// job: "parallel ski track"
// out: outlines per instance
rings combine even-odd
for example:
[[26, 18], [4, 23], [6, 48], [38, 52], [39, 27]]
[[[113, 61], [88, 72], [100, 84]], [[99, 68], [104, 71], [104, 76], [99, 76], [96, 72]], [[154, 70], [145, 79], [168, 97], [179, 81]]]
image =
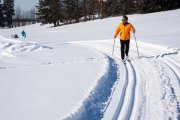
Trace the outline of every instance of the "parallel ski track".
[[157, 59], [158, 57], [158, 61], [159, 60], [167, 65], [172, 71], [176, 77], [178, 81], [180, 87], [180, 69], [179, 64], [175, 64], [177, 63], [171, 58], [166, 56], [162, 57], [160, 57], [157, 55], [160, 55], [158, 53], [148, 49], [140, 48], [140, 52], [145, 54], [153, 56], [157, 56]]
[[[166, 57], [164, 54], [163, 57], [159, 56], [158, 52], [155, 52], [155, 51], [143, 48], [142, 49], [141, 47], [140, 52], [144, 51], [142, 52], [147, 52], [143, 54], [145, 54], [154, 56], [158, 56], [156, 57], [154, 57], [158, 60], [163, 63], [173, 72], [175, 76], [178, 81], [174, 80], [171, 80], [170, 82], [170, 86], [169, 86], [171, 90], [171, 93], [173, 97], [172, 99], [175, 99], [176, 103], [174, 104], [176, 104], [176, 108], [179, 115], [177, 117], [178, 120], [180, 119], [180, 105], [179, 100], [180, 100], [177, 95], [178, 93], [179, 95], [178, 89], [177, 91], [178, 87], [180, 87], [180, 70], [179, 63], [178, 63], [170, 57], [169, 58], [167, 54]], [[175, 91], [175, 87], [176, 85], [177, 89]], [[178, 86], [177, 88], [176, 82], [178, 85]]]
[[[127, 89], [126, 89], [124, 101], [122, 106], [121, 111], [117, 111], [119, 112], [119, 116], [118, 119], [121, 120], [129, 120], [131, 116], [131, 114], [133, 110], [134, 102], [135, 98], [136, 94], [135, 96], [136, 82], [136, 75], [135, 70], [133, 66], [130, 62], [125, 63], [128, 64], [126, 66], [128, 77], [127, 75], [128, 79], [125, 80], [128, 82]], [[121, 102], [120, 100], [119, 103]], [[114, 120], [116, 120], [115, 118]]]
[[[135, 92], [137, 79], [136, 76], [136, 70], [133, 64], [133, 62], [131, 63], [127, 62], [127, 63], [124, 67], [125, 72], [126, 76], [125, 80], [126, 80], [125, 84], [124, 84], [122, 93], [121, 98], [117, 107], [116, 111], [113, 116], [112, 120], [118, 120], [116, 119], [123, 120], [127, 120], [131, 119], [131, 113], [132, 113], [135, 100]], [[151, 56], [146, 58], [157, 58], [160, 62], [165, 64], [174, 74], [176, 77], [180, 87], [180, 66], [177, 62], [167, 55], [160, 56], [158, 52], [155, 52], [151, 50], [143, 48], [139, 48], [141, 54], [142, 53], [145, 55]], [[104, 53], [113, 58], [112, 55], [111, 50], [112, 52], [112, 44], [104, 43], [97, 43], [89, 42], [92, 44], [92, 48], [93, 47]], [[114, 57], [118, 58], [120, 61], [120, 54], [118, 54], [117, 51], [120, 53], [120, 48], [117, 46], [115, 46]], [[177, 92], [172, 94], [176, 97]], [[136, 49], [134, 48], [130, 50], [132, 50], [136, 52]], [[180, 106], [179, 105], [179, 103], [177, 101], [177, 106]], [[177, 107], [179, 112], [180, 110], [180, 108], [178, 107]], [[98, 48], [96, 47], [97, 45], [98, 47]], [[172, 88], [173, 90], [173, 85]], [[178, 101], [177, 98], [176, 100]]]
[[[170, 57], [167, 56], [169, 55], [163, 55], [163, 57], [160, 57], [159, 53], [149, 49], [144, 49], [146, 48], [139, 47], [139, 52], [144, 54], [145, 55], [150, 55], [150, 58], [158, 58], [158, 60], [159, 60], [167, 65], [172, 71], [177, 78], [179, 83], [179, 87], [180, 85], [180, 64], [178, 63], [176, 63], [178, 62], [174, 60]], [[102, 43], [110, 46], [111, 46], [113, 45], [106, 43]], [[131, 49], [134, 51], [136, 51], [136, 49], [134, 48]], [[116, 46], [116, 49], [120, 49], [120, 48]]]
[[[123, 79], [125, 82], [121, 96], [120, 100], [115, 113], [114, 114], [112, 118], [112, 120], [118, 120], [116, 119], [125, 120], [129, 120], [131, 118], [131, 114], [133, 110], [134, 102], [135, 98], [136, 94], [135, 96], [136, 83], [137, 79], [136, 78], [136, 74], [135, 69], [132, 63], [128, 62], [124, 66], [125, 74], [125, 78]], [[120, 57], [119, 56], [115, 51], [114, 56], [111, 55], [111, 48], [110, 46], [106, 44], [100, 45], [97, 43], [89, 43], [92, 45], [87, 45], [94, 48], [103, 53], [112, 58], [114, 57], [118, 58], [119, 61], [121, 61]], [[98, 48], [96, 47], [97, 45], [98, 47]]]
[[[170, 89], [171, 87], [172, 93], [172, 94], [174, 97], [176, 102], [177, 110], [178, 114], [180, 114], [180, 103], [177, 101], [179, 101], [177, 97], [178, 91], [175, 91], [174, 87], [177, 86], [174, 84], [177, 83], [179, 83], [179, 87], [180, 85], [180, 68], [178, 63], [170, 57], [167, 55], [162, 55], [164, 56], [159, 55], [159, 53], [149, 49], [141, 48], [138, 50], [145, 55], [149, 55], [152, 56], [148, 58], [157, 58], [155, 59], [161, 61], [159, 62], [166, 65], [174, 74], [178, 81], [175, 82], [175, 83], [171, 84]], [[134, 49], [131, 50], [136, 51], [135, 47]], [[176, 116], [178, 117], [179, 120], [180, 118], [180, 116]], [[173, 81], [175, 81], [174, 79]]]

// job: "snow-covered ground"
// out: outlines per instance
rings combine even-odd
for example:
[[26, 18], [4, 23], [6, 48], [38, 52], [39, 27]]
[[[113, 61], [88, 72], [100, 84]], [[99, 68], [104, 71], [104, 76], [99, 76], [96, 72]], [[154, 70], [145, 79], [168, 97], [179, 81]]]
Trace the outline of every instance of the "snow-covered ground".
[[[153, 120], [159, 120], [180, 119], [180, 22], [180, 9], [171, 11], [139, 15], [130, 15], [129, 20], [134, 26], [137, 31], [136, 35], [140, 54], [140, 59], [138, 59], [135, 43], [133, 35], [131, 40], [130, 57], [132, 60], [125, 65], [121, 61], [120, 57], [119, 40], [116, 38], [115, 50], [113, 56], [112, 53], [114, 32], [118, 24], [121, 20], [121, 17], [117, 17], [75, 24], [62, 26], [54, 28], [49, 25], [41, 26], [37, 24], [29, 26], [10, 29], [1, 29], [0, 32], [0, 120], [58, 120], [62, 119], [73, 120], [96, 120], [100, 119], [109, 120]], [[11, 34], [19, 34], [24, 29], [27, 33], [27, 38], [24, 42], [20, 39], [10, 39]]]

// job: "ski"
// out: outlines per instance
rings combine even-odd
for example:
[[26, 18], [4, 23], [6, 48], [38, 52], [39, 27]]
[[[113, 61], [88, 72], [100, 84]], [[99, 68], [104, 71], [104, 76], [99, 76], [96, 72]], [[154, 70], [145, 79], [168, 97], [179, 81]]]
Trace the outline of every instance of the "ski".
[[122, 60], [123, 63], [126, 64], [126, 60]]
[[132, 59], [128, 58], [129, 59], [125, 59], [121, 61], [125, 64], [126, 64], [127, 60], [129, 62], [131, 62]]

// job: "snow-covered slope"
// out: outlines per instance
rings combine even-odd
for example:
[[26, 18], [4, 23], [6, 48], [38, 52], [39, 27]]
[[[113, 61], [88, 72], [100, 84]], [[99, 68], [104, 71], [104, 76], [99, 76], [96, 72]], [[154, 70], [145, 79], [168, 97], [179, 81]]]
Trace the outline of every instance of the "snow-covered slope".
[[38, 43], [20, 42], [15, 41], [17, 40], [8, 41], [5, 39], [1, 39], [2, 42], [0, 44], [2, 46], [0, 57], [0, 96], [0, 120], [12, 120], [16, 119], [23, 120], [48, 120], [57, 119], [67, 115], [70, 112], [76, 107], [88, 92], [90, 88], [101, 76], [102, 75], [107, 63], [106, 58], [102, 55], [95, 51], [89, 50], [82, 47], [72, 45], [67, 43], [63, 44], [59, 43], [46, 45]]
[[[119, 40], [116, 38], [115, 50], [112, 56], [113, 42], [113, 34], [122, 17], [117, 17], [75, 24], [62, 26], [54, 28], [49, 25], [41, 26], [37, 24], [29, 26], [17, 28], [0, 30], [0, 119], [5, 120], [57, 120], [61, 119], [74, 120], [97, 120], [101, 119], [108, 120], [153, 120], [180, 119], [180, 29], [180, 9], [171, 11], [140, 15], [130, 15], [129, 20], [134, 26], [137, 31], [136, 35], [140, 54], [140, 59], [138, 58], [133, 34], [131, 40], [130, 57], [132, 60], [125, 65], [121, 61], [120, 57]], [[27, 33], [27, 38], [24, 42], [20, 39], [10, 39], [11, 34], [19, 34], [24, 29]]]
[[[53, 25], [49, 25], [41, 26], [40, 28], [39, 24], [23, 27], [13, 29], [1, 30], [0, 31], [1, 34], [5, 37], [9, 37], [13, 34], [18, 34], [20, 37], [20, 32], [24, 29], [27, 33], [27, 40], [31, 41], [42, 42], [59, 42], [80, 41], [97, 40], [101, 40], [112, 39], [114, 33], [117, 26], [121, 21], [122, 17], [111, 17], [113, 18], [109, 18], [105, 19], [79, 23], [71, 25], [67, 25], [59, 27], [54, 28]], [[144, 41], [150, 43], [158, 44], [161, 45], [165, 45], [169, 47], [173, 47], [180, 44], [178, 42], [179, 40], [180, 32], [180, 23], [179, 25], [180, 17], [180, 9], [177, 10], [174, 10], [165, 12], [153, 13], [149, 14], [145, 14], [129, 15], [129, 22], [133, 24], [137, 31], [136, 35], [139, 42], [140, 41]]]
[[118, 66], [117, 71], [119, 70], [119, 78], [116, 85], [115, 89], [110, 97], [110, 100], [104, 113], [103, 119], [106, 120], [112, 119], [114, 120], [118, 119], [119, 120], [139, 119], [143, 120], [148, 119], [146, 120], [158, 119], [156, 120], [163, 119], [161, 120], [168, 119], [175, 119], [180, 120], [180, 111], [179, 113], [180, 108], [179, 104], [180, 98], [179, 94], [180, 92], [179, 85], [180, 87], [180, 62], [179, 49], [174, 49], [145, 43], [139, 43], [140, 49], [140, 59], [138, 59], [136, 51], [136, 47], [132, 46], [130, 54], [132, 60], [125, 65], [120, 61], [119, 42], [116, 42], [115, 51], [112, 57], [112, 46], [114, 45], [107, 40], [105, 41], [96, 41], [76, 43], [76, 44], [80, 44], [83, 46], [88, 46], [94, 48], [113, 59]]

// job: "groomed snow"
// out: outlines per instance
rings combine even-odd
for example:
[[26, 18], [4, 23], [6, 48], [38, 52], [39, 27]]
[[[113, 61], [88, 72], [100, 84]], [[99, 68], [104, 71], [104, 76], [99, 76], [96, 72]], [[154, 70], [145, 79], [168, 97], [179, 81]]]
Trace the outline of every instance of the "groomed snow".
[[[124, 65], [121, 61], [120, 57], [119, 40], [116, 40], [114, 55], [112, 55], [113, 37], [115, 29], [121, 20], [121, 16], [108, 18], [106, 19], [61, 26], [55, 28], [50, 25], [41, 26], [38, 24], [22, 27], [9, 29], [1, 29], [0, 32], [0, 120], [57, 120], [65, 119], [69, 120], [84, 119], [124, 120], [133, 119], [131, 120], [174, 119], [180, 120], [180, 55], [180, 13], [180, 9], [171, 11], [147, 14], [141, 14], [129, 15], [129, 21], [133, 24], [137, 31], [136, 35], [138, 43], [140, 55], [140, 59], [137, 58], [137, 53], [133, 34], [132, 36], [130, 52], [131, 61]], [[14, 34], [18, 34], [19, 38], [22, 30], [25, 30], [28, 38], [24, 41], [20, 39], [13, 39], [9, 37]]]

